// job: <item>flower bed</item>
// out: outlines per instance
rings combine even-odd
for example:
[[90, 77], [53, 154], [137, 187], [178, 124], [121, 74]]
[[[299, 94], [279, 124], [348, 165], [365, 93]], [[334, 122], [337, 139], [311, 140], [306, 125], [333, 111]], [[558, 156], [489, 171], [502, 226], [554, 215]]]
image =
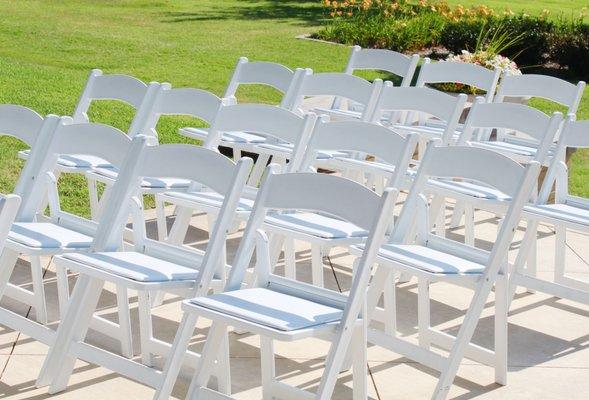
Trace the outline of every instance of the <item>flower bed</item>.
[[577, 16], [568, 19], [550, 20], [547, 12], [537, 16], [532, 16], [525, 14], [515, 14], [508, 10], [499, 13], [484, 5], [469, 7], [456, 6], [452, 7], [443, 2], [427, 0], [412, 2], [405, 0], [351, 0], [341, 1], [323, 0], [329, 17], [329, 23], [313, 36], [317, 38], [347, 44], [357, 44], [363, 47], [391, 49], [402, 52], [416, 52], [440, 46], [455, 54], [461, 54], [462, 50], [474, 51], [483, 26], [490, 32], [504, 30], [514, 37], [521, 37], [520, 41], [506, 49], [502, 55], [514, 60], [521, 66], [539, 66], [548, 63], [556, 64], [582, 77], [589, 74], [589, 27], [582, 12]]

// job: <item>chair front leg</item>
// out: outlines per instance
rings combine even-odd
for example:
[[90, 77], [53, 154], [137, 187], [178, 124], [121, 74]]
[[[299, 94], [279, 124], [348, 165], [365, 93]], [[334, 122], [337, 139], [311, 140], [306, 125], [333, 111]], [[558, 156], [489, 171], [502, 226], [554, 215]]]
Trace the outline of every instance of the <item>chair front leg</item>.
[[320, 244], [311, 243], [311, 245], [312, 281], [313, 285], [320, 287], [324, 287], [324, 282], [323, 269], [324, 269], [322, 253], [322, 248]]
[[275, 356], [273, 343], [273, 339], [265, 336], [261, 336], [260, 339], [261, 371], [262, 379], [262, 391], [264, 399], [273, 399], [272, 385], [275, 379]]
[[367, 378], [368, 374], [367, 359], [367, 323], [364, 317], [361, 326], [356, 327], [352, 341], [352, 345], [354, 354], [352, 370], [353, 374], [353, 400], [364, 400], [368, 398], [368, 382]]
[[555, 225], [555, 264], [554, 281], [557, 283], [562, 283], [565, 274], [566, 258], [566, 227], [558, 225]]
[[58, 301], [59, 305], [60, 317], [62, 317], [65, 315], [69, 298], [69, 285], [67, 269], [61, 266], [56, 266], [56, 278], [58, 293]]
[[155, 198], [155, 205], [156, 217], [157, 229], [158, 241], [165, 242], [168, 238], [167, 223], [167, 219], [165, 211], [165, 203], [156, 193]]
[[192, 219], [193, 210], [187, 207], [178, 207], [176, 216], [173, 224], [170, 230], [168, 235], [167, 242], [175, 245], [179, 245], [183, 243], [187, 234], [190, 223], [191, 217]]
[[153, 353], [150, 352], [150, 343], [153, 337], [153, 331], [151, 311], [151, 302], [149, 292], [141, 290], [143, 291], [138, 291], [138, 307], [139, 315], [140, 333], [141, 353], [142, 363], [147, 366], [153, 366]]
[[104, 284], [104, 281], [90, 277], [86, 275], [81, 275], [76, 284], [66, 311], [57, 330], [55, 340], [48, 353], [36, 383], [37, 388], [52, 384], [48, 393], [53, 394], [65, 389], [77, 358], [73, 353], [72, 344], [83, 340], [87, 332]]
[[495, 366], [495, 382], [501, 385], [507, 385], [508, 349], [508, 311], [509, 303], [508, 278], [506, 273], [499, 276], [495, 286], [495, 301], [494, 332], [494, 340], [495, 344], [494, 349], [496, 359]]
[[116, 289], [117, 307], [119, 327], [119, 339], [121, 347], [121, 353], [124, 357], [131, 358], [134, 356], [133, 351], [130, 310], [128, 295], [128, 290], [123, 286], [117, 285]]
[[185, 355], [197, 321], [197, 314], [184, 312], [183, 316], [173, 343], [170, 353], [169, 353], [164, 366], [162, 380], [159, 385], [152, 400], [165, 400], [169, 399], [173, 388], [183, 363], [184, 355]]
[[284, 255], [285, 273], [285, 277], [296, 280], [296, 263], [295, 240], [291, 238], [285, 238], [284, 245]]
[[31, 270], [33, 287], [36, 318], [37, 322], [44, 325], [47, 324], [48, 320], [46, 302], [43, 278], [43, 267], [39, 256], [30, 256], [30, 266]]
[[426, 349], [429, 349], [431, 343], [429, 337], [430, 337], [429, 330], [431, 326], [430, 317], [431, 319], [430, 300], [430, 284], [428, 280], [420, 277], [418, 280], [418, 341], [420, 346]]
[[450, 223], [450, 228], [456, 228], [460, 226], [461, 220], [464, 213], [465, 207], [465, 203], [462, 201], [457, 200], [456, 204], [455, 204]]
[[97, 181], [88, 176], [87, 179], [87, 183], [89, 195], [89, 199], [91, 219], [94, 221], [97, 221], [98, 217], [99, 199], [98, 194]]

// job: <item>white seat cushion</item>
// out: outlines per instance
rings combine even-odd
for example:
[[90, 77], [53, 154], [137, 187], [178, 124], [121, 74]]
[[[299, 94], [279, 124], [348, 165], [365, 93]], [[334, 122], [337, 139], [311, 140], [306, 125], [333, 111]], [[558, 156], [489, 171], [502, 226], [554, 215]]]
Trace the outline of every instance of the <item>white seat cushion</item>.
[[63, 258], [78, 262], [110, 273], [140, 282], [162, 282], [184, 280], [195, 280], [198, 272], [197, 270], [176, 264], [136, 252], [107, 252], [103, 253], [70, 253], [63, 255]]
[[[249, 143], [255, 144], [256, 143], [264, 143], [266, 140], [266, 138], [262, 136], [250, 133], [235, 131], [237, 132], [224, 132], [221, 137], [221, 142], [238, 143], [244, 144]], [[208, 128], [189, 128], [183, 128], [181, 131], [189, 135], [189, 136], [199, 138], [205, 140], [208, 136], [209, 132]]]
[[505, 154], [507, 153], [516, 155], [521, 156], [533, 158], [537, 154], [537, 149], [533, 147], [528, 146], [521, 144], [512, 143], [500, 141], [486, 141], [482, 142], [471, 142], [471, 146], [488, 149]]
[[273, 214], [267, 216], [265, 220], [267, 224], [327, 239], [358, 238], [365, 237], [368, 235], [367, 231], [349, 222], [318, 214], [310, 213]]
[[[186, 188], [190, 185], [190, 181], [186, 179], [176, 178], [155, 178], [145, 177], [142, 182], [142, 188], [147, 189], [181, 189]], [[116, 180], [118, 175], [118, 172], [116, 168], [112, 168], [108, 169], [104, 168], [97, 168], [93, 170], [98, 174], [111, 179]]]
[[67, 247], [68, 248], [89, 248], [92, 243], [93, 238], [78, 232], [60, 226], [52, 223], [42, 223], [32, 222], [30, 223], [14, 223], [9, 233], [8, 238], [13, 241], [32, 248], [47, 248], [51, 249]]
[[544, 205], [532, 205], [524, 207], [524, 211], [527, 212], [555, 220], [558, 220], [589, 226], [589, 210], [565, 204], [548, 204]]
[[[379, 250], [379, 257], [403, 264], [417, 269], [436, 274], [481, 274], [484, 270], [486, 266], [462, 258], [420, 245], [400, 245], [384, 244]], [[362, 248], [364, 247], [361, 245], [355, 247]]]
[[[224, 197], [215, 192], [165, 192], [164, 195], [167, 200], [179, 199], [180, 200], [188, 201], [212, 207], [221, 208], [224, 198]], [[251, 211], [254, 203], [254, 201], [249, 199], [241, 198], [238, 203], [237, 210], [239, 212], [246, 212]]]
[[282, 331], [292, 331], [316, 326], [340, 320], [342, 314], [342, 310], [264, 288], [251, 288], [216, 294], [209, 296], [192, 299], [190, 303], [248, 321], [257, 324], [262, 325]]
[[[258, 146], [259, 149], [265, 149], [278, 154], [290, 155], [294, 149], [294, 145], [289, 143], [263, 143]], [[318, 150], [316, 158], [319, 159], [329, 159], [338, 156], [345, 156], [349, 155], [345, 152], [338, 151]]]
[[506, 201], [511, 199], [511, 197], [493, 188], [466, 181], [456, 181], [445, 179], [429, 179], [428, 185], [439, 188], [448, 190], [469, 196], [482, 199]]
[[[108, 162], [98, 157], [90, 155], [62, 155], [57, 159], [57, 164], [65, 167], [89, 169], [90, 168], [112, 168], [113, 166]], [[19, 157], [23, 159], [27, 159], [30, 155], [30, 149], [19, 151]]]

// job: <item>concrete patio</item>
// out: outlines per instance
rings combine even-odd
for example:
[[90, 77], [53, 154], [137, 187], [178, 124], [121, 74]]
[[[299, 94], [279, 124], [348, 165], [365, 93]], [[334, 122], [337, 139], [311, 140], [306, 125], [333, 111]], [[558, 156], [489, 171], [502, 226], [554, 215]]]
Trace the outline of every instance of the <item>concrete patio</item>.
[[[453, 399], [589, 399], [589, 307], [538, 293], [530, 294], [520, 288], [512, 305], [509, 322], [509, 365], [508, 386], [504, 387], [494, 384], [492, 368], [467, 360], [463, 361], [449, 397]], [[50, 397], [45, 389], [35, 389], [34, 384], [48, 347], [17, 332], [0, 327], [0, 399], [17, 399], [150, 399], [154, 393], [152, 389], [104, 369], [79, 361], [67, 391]], [[437, 373], [381, 348], [371, 347], [368, 353], [370, 380], [369, 396], [373, 399], [429, 399], [437, 381]], [[277, 344], [277, 372], [280, 378], [304, 388], [314, 388], [319, 383], [327, 350], [327, 343], [313, 339], [287, 345]], [[258, 336], [231, 334], [231, 369], [234, 395], [240, 399], [261, 399], [259, 347]], [[432, 288], [432, 324], [449, 332], [456, 332], [470, 300], [472, 292], [445, 284], [434, 284]], [[334, 249], [325, 260], [324, 275], [327, 287], [345, 292], [350, 286], [352, 258], [341, 249]], [[415, 338], [417, 324], [415, 282], [398, 285], [398, 327], [401, 336]], [[572, 275], [589, 281], [589, 237], [572, 232], [568, 237], [567, 270]], [[177, 298], [166, 297], [164, 305], [154, 309], [155, 336], [172, 342], [181, 314]], [[539, 276], [551, 279], [554, 238], [549, 227], [541, 227], [538, 262]], [[491, 214], [477, 213], [477, 245], [488, 246], [498, 223]], [[493, 344], [492, 296], [475, 335], [475, 342], [486, 345]], [[54, 270], [50, 266], [44, 274], [52, 327], [57, 325], [58, 312]], [[297, 243], [298, 279], [308, 281], [310, 277], [310, 249], [303, 243]], [[200, 247], [206, 244], [205, 217], [199, 216], [194, 218], [187, 242]], [[116, 320], [116, 299], [111, 288], [103, 293], [100, 304], [100, 314]], [[340, 375], [334, 399], [351, 399], [351, 373]], [[118, 343], [91, 330], [87, 338], [89, 342], [118, 352]], [[26, 286], [30, 283], [29, 269], [24, 260], [11, 280]], [[197, 350], [202, 346], [209, 322], [201, 320], [193, 338], [193, 348]], [[186, 370], [174, 389], [174, 398], [183, 399], [186, 392], [190, 371]], [[3, 300], [2, 305], [34, 319], [34, 310], [9, 300]], [[231, 236], [229, 243], [229, 261], [237, 246], [242, 232]], [[135, 327], [138, 320], [134, 297], [131, 311]], [[448, 230], [448, 236], [462, 237], [462, 229]], [[153, 235], [155, 223], [149, 222], [150, 231]], [[521, 239], [523, 229], [519, 229], [517, 240]], [[512, 257], [517, 250], [517, 241], [512, 251]], [[140, 350], [135, 339], [136, 353]]]

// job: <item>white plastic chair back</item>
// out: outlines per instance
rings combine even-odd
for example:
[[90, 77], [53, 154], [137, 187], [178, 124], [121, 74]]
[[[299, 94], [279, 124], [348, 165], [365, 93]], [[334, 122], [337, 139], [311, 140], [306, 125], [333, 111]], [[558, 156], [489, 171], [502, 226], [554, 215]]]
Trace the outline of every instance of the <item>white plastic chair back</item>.
[[240, 57], [238, 61], [230, 81], [223, 96], [225, 98], [235, 97], [238, 87], [243, 84], [259, 84], [272, 87], [282, 93], [283, 96], [280, 103], [280, 107], [287, 107], [289, 100], [286, 95], [294, 81], [295, 76], [295, 72], [287, 67], [278, 63], [258, 61], [254, 62], [250, 62], [247, 57]]
[[427, 57], [421, 67], [416, 85], [418, 87], [422, 87], [428, 84], [437, 83], [459, 83], [471, 86], [486, 92], [485, 99], [488, 102], [492, 102], [501, 73], [499, 68], [492, 70], [486, 68], [478, 65], [467, 63], [451, 61], [442, 61], [432, 63]]
[[532, 74], [514, 76], [503, 76], [494, 102], [502, 102], [509, 97], [538, 97], [552, 101], [567, 107], [566, 114], [576, 113], [578, 109], [586, 84], [584, 81], [580, 81], [575, 85], [562, 79], [546, 75]]
[[353, 74], [355, 70], [375, 70], [387, 72], [403, 78], [400, 86], [405, 87], [410, 86], [412, 80], [419, 60], [419, 55], [408, 56], [404, 54], [395, 51], [384, 49], [363, 49], [357, 45], [353, 47], [344, 73]]

